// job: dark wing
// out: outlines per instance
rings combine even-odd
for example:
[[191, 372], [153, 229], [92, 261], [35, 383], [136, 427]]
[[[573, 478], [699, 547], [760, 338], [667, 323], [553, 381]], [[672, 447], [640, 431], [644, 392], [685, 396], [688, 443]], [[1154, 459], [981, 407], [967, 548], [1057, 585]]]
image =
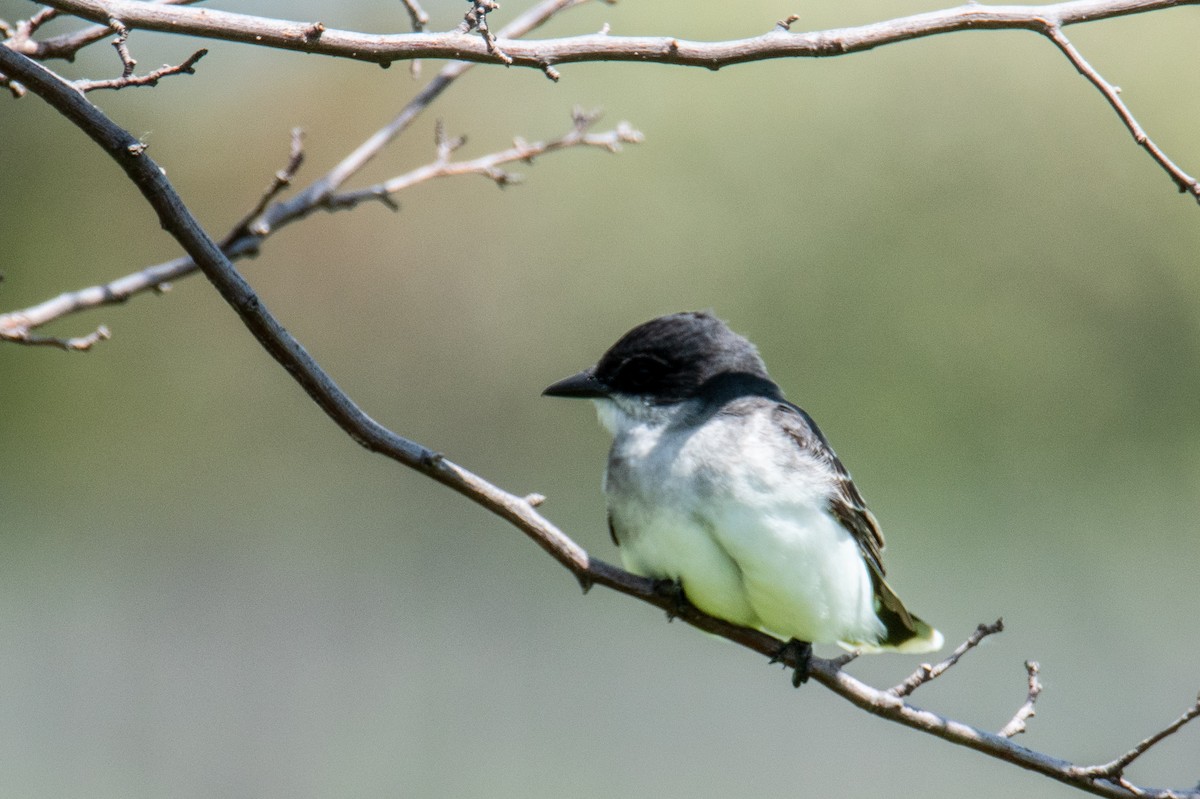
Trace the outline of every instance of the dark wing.
[[864, 499], [853, 482], [850, 475], [814, 421], [805, 411], [790, 403], [782, 402], [775, 409], [775, 421], [804, 452], [828, 465], [836, 476], [834, 493], [829, 502], [831, 512], [854, 537], [870, 566], [882, 576], [886, 573], [880, 556], [885, 546], [884, 538], [875, 517], [866, 506]]
[[880, 557], [886, 543], [877, 521], [866, 505], [864, 500], [847, 471], [812, 418], [801, 408], [784, 401], [775, 408], [774, 420], [802, 450], [828, 465], [836, 476], [834, 493], [829, 502], [829, 510], [850, 533], [858, 544], [871, 573], [881, 618], [888, 630], [886, 641], [896, 643], [906, 640], [916, 633], [917, 629], [912, 617], [885, 580], [885, 570]]

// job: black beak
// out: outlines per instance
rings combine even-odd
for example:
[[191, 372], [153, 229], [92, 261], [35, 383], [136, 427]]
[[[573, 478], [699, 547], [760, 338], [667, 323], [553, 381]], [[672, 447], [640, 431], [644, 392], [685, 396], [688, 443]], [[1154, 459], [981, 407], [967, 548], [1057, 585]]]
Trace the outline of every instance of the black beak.
[[543, 396], [570, 398], [600, 398], [609, 396], [609, 392], [606, 386], [594, 376], [594, 368], [589, 368], [577, 374], [554, 383], [542, 391]]

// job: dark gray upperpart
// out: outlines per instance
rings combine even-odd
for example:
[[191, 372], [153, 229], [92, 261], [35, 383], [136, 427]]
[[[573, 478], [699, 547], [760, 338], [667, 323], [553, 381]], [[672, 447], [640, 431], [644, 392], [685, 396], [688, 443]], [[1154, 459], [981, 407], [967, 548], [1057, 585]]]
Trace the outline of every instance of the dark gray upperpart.
[[684, 401], [699, 397], [707, 399], [725, 399], [747, 394], [780, 397], [779, 389], [769, 378], [764, 364], [753, 344], [731, 330], [723, 321], [705, 312], [685, 312], [660, 317], [639, 325], [622, 336], [592, 368], [549, 387], [544, 393], [551, 396], [591, 397], [606, 396], [616, 393], [639, 397], [658, 404]]

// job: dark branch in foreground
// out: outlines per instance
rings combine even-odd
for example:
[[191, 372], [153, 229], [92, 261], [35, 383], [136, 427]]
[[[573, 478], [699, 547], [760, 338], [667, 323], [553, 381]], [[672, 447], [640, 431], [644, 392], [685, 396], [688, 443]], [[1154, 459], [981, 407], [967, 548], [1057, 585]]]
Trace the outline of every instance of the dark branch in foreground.
[[[707, 615], [657, 590], [655, 583], [593, 558], [533, 508], [534, 499], [512, 495], [423, 446], [394, 433], [370, 418], [353, 402], [277, 320], [191, 214], [160, 169], [145, 153], [138, 141], [56, 75], [23, 56], [0, 47], [0, 70], [18, 79], [86, 133], [118, 163], [156, 211], [163, 227], [180, 243], [258, 341], [273, 356], [337, 425], [366, 449], [382, 454], [435, 479], [516, 526], [577, 577], [584, 589], [599, 583], [664, 609], [692, 625], [770, 657], [779, 655], [783, 643], [764, 633], [735, 626]], [[842, 661], [814, 659], [809, 664], [810, 677], [866, 711], [1035, 772], [1087, 792], [1106, 797], [1152, 797], [1156, 799], [1200, 799], [1200, 792], [1135, 787], [1121, 776], [1126, 766], [1200, 713], [1200, 701], [1175, 722], [1111, 763], [1084, 768], [1015, 744], [1010, 739], [913, 706], [895, 693], [866, 685], [841, 669]]]

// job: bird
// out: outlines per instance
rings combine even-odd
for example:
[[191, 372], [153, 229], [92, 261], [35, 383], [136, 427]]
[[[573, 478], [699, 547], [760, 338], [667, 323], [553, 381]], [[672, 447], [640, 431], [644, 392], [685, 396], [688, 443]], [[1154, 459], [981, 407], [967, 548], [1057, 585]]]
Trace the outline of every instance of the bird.
[[601, 423], [613, 437], [603, 483], [610, 532], [628, 572], [675, 585], [687, 601], [706, 614], [740, 626], [762, 630], [798, 647], [796, 683], [805, 680], [813, 644], [836, 644], [850, 651], [924, 653], [942, 648], [943, 635], [907, 609], [885, 579], [883, 532], [844, 466], [810, 415], [784, 398], [781, 388], [771, 379], [755, 346], [710, 312], [684, 312], [654, 318], [628, 331], [591, 367], [546, 387], [543, 396], [593, 400]]

